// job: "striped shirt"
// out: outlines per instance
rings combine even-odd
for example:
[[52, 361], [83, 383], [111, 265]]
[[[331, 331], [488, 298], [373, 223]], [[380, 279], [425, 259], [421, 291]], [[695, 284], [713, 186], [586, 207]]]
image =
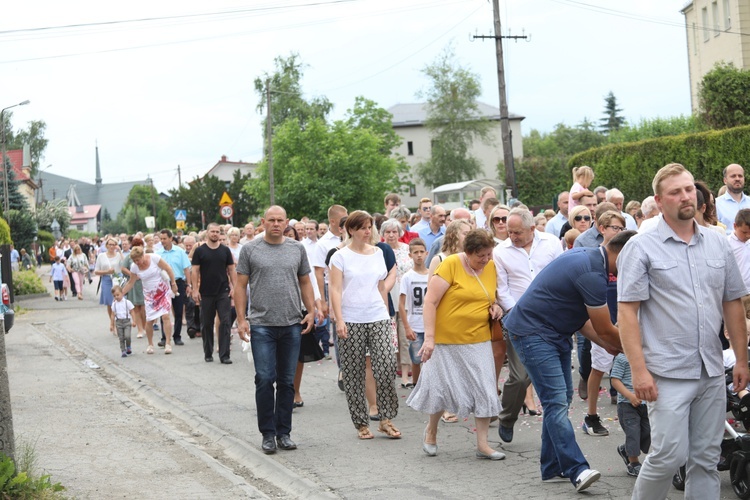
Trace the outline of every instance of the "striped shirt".
[[640, 302], [639, 319], [643, 352], [647, 368], [653, 374], [667, 378], [699, 379], [703, 365], [710, 377], [724, 374], [721, 342], [718, 336], [722, 321], [722, 302], [738, 299], [748, 293], [726, 238], [715, 231], [695, 224], [695, 233], [688, 244], [679, 238], [663, 218], [655, 230], [637, 235], [626, 244], [618, 258], [618, 302]]

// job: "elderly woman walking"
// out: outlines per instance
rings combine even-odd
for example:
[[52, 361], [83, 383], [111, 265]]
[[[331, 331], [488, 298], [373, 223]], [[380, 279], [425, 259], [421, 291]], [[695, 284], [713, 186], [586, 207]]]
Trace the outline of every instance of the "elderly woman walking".
[[490, 318], [499, 319], [502, 315], [501, 307], [495, 302], [496, 275], [492, 254], [495, 242], [485, 229], [469, 231], [464, 240], [463, 252], [449, 256], [441, 263], [429, 283], [423, 309], [425, 333], [424, 342], [420, 354], [424, 364], [416, 387], [407, 401], [408, 406], [431, 416], [424, 432], [423, 451], [430, 456], [436, 456], [438, 423], [445, 409], [464, 417], [474, 412], [477, 432], [476, 458], [498, 460], [506, 458], [504, 454], [491, 448], [487, 441], [490, 418], [499, 414], [499, 406], [491, 343]]

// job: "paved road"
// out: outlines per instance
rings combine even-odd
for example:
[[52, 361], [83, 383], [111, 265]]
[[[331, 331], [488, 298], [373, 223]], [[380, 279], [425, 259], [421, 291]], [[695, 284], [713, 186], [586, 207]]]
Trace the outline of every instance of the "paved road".
[[[395, 422], [405, 437], [392, 441], [377, 433], [373, 441], [359, 441], [350, 422], [343, 393], [337, 387], [334, 361], [306, 364], [302, 390], [305, 406], [295, 411], [293, 436], [300, 449], [268, 457], [261, 454], [254, 407], [252, 363], [233, 342], [233, 365], [203, 362], [201, 339], [190, 340], [184, 333], [185, 346], [175, 346], [173, 355], [145, 355], [145, 339], [134, 339], [134, 356], [121, 359], [117, 339], [110, 334], [104, 308], [97, 305], [90, 286], [85, 301], [56, 302], [49, 297], [20, 302], [27, 312], [17, 317], [15, 329], [6, 337], [16, 433], [36, 440], [39, 464], [79, 498], [107, 498], [115, 491], [117, 496], [137, 498], [150, 491], [151, 498], [186, 498], [241, 497], [382, 499], [461, 498], [572, 498], [577, 496], [569, 482], [541, 484], [538, 467], [541, 417], [521, 416], [513, 443], [502, 446], [508, 458], [500, 462], [475, 460], [473, 420], [440, 425], [438, 457], [426, 457], [421, 450], [421, 436], [427, 418], [403, 405]], [[628, 499], [633, 483], [615, 449], [624, 439], [608, 397], [602, 398], [600, 413], [611, 433], [608, 437], [585, 436], [579, 428], [587, 407], [577, 396], [570, 412], [580, 445], [592, 466], [602, 472], [602, 479], [586, 492], [589, 497]], [[723, 473], [722, 498], [736, 498], [730, 486], [728, 473]], [[489, 431], [493, 446], [500, 446], [495, 423]], [[409, 390], [397, 389], [403, 403]], [[683, 498], [682, 493], [672, 490], [670, 498]], [[91, 360], [100, 368], [89, 368], [83, 361]]]

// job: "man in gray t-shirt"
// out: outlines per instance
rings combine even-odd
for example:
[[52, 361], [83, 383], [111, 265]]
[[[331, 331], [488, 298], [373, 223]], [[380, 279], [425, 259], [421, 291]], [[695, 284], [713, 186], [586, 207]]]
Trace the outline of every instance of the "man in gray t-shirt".
[[[310, 267], [303, 245], [282, 235], [288, 223], [286, 212], [281, 206], [272, 206], [266, 212], [262, 221], [265, 231], [262, 238], [256, 238], [242, 246], [237, 266], [237, 286], [233, 289], [236, 311], [245, 311], [247, 304], [247, 285], [250, 284], [250, 324], [242, 313], [237, 318], [239, 337], [250, 342], [255, 366], [255, 395], [259, 430], [263, 434], [262, 451], [267, 454], [275, 453], [277, 447], [286, 450], [296, 449], [296, 444], [290, 439], [294, 393], [294, 380], [300, 348], [301, 334], [308, 333], [313, 328], [314, 304], [313, 288], [309, 277]], [[302, 303], [306, 310], [303, 318]]]

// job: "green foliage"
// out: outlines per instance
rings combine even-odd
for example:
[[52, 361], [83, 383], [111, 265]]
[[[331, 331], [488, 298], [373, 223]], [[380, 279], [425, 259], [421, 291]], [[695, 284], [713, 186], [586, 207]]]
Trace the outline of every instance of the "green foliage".
[[10, 227], [4, 219], [0, 219], [0, 245], [9, 245], [14, 243], [11, 237], [11, 232]]
[[610, 133], [607, 138], [607, 143], [637, 142], [637, 141], [662, 137], [701, 132], [708, 130], [699, 119], [692, 115], [687, 116], [681, 115], [680, 116], [664, 118], [643, 119], [637, 124], [633, 125], [627, 124], [618, 130]]
[[71, 220], [71, 216], [67, 208], [67, 202], [64, 198], [45, 202], [37, 207], [34, 217], [39, 230], [45, 230], [51, 232], [52, 222], [56, 219], [60, 226], [61, 233], [66, 234]]
[[722, 170], [725, 166], [750, 155], [750, 125], [719, 131], [713, 131], [654, 139], [631, 143], [614, 144], [587, 151], [574, 156], [568, 163], [568, 169], [578, 165], [589, 165], [594, 169], [597, 182], [609, 186], [617, 186], [626, 195], [626, 200], [633, 199], [640, 200], [652, 194], [651, 182], [656, 172], [668, 163], [678, 162], [684, 165], [696, 178], [706, 181], [711, 189], [715, 192], [720, 188], [722, 181]]
[[49, 263], [49, 256], [48, 249], [55, 244], [55, 240], [54, 236], [51, 232], [44, 230], [40, 229], [37, 233], [37, 242], [41, 247], [43, 261]]
[[34, 270], [21, 270], [13, 274], [13, 288], [15, 296], [46, 293], [47, 290], [41, 279]]
[[21, 149], [26, 142], [30, 145], [31, 155], [31, 173], [32, 177], [36, 177], [39, 170], [40, 163], [44, 158], [44, 153], [49, 141], [44, 136], [46, 128], [46, 123], [41, 120], [33, 120], [28, 123], [26, 129], [20, 129], [16, 132], [13, 131], [12, 123], [12, 111], [7, 111], [4, 116], [6, 135], [6, 145], [8, 150]]
[[625, 125], [625, 118], [620, 115], [622, 109], [618, 107], [616, 97], [611, 90], [605, 98], [605, 104], [604, 117], [599, 121], [601, 122], [600, 127], [601, 131], [606, 135], [618, 130]]
[[211, 222], [226, 223], [221, 216], [219, 202], [224, 191], [228, 193], [233, 202], [234, 215], [232, 220], [236, 226], [242, 225], [259, 211], [255, 198], [244, 188], [250, 180], [250, 174], [243, 175], [238, 168], [233, 175], [233, 180], [229, 185], [215, 176], [196, 177], [186, 185], [169, 191], [171, 210], [171, 227], [175, 226], [174, 209], [182, 209], [187, 211], [186, 226], [202, 227], [201, 212], [205, 214], [206, 225]]
[[[263, 77], [257, 77], [253, 83], [259, 99], [257, 107], [258, 112], [266, 115], [267, 99], [267, 81], [270, 81], [271, 99], [271, 114], [272, 136], [276, 134], [276, 129], [287, 120], [293, 118], [303, 127], [313, 118], [325, 119], [333, 108], [333, 104], [325, 97], [317, 97], [308, 101], [303, 98], [301, 83], [306, 66], [301, 60], [299, 54], [291, 53], [288, 57], [278, 56], [274, 59], [276, 70], [271, 74], [265, 73]], [[266, 118], [263, 118], [262, 123], [264, 142], [267, 143], [266, 124]]]
[[703, 78], [698, 90], [699, 108], [699, 114], [701, 119], [706, 126], [713, 129], [723, 129], [750, 124], [750, 70], [738, 69], [731, 63], [719, 62]]
[[37, 226], [32, 213], [28, 211], [21, 211], [11, 209], [4, 215], [10, 227], [11, 236], [18, 251], [22, 248], [30, 249], [33, 242], [37, 234]]
[[478, 75], [459, 65], [452, 48], [448, 47], [433, 63], [425, 67], [422, 71], [430, 80], [430, 87], [417, 95], [426, 100], [427, 114], [425, 125], [429, 131], [432, 139], [432, 149], [430, 159], [418, 165], [416, 171], [418, 176], [426, 186], [438, 186], [443, 184], [476, 178], [482, 171], [482, 166], [478, 159], [471, 156], [469, 151], [474, 140], [479, 140], [489, 143], [491, 122], [483, 116], [476, 101], [481, 94], [481, 85]]
[[119, 233], [124, 232], [131, 234], [146, 229], [145, 217], [154, 216], [157, 229], [174, 227], [174, 220], [166, 203], [160, 196], [152, 184], [134, 185], [123, 207], [119, 213], [115, 221], [102, 219], [101, 230], [105, 233]]
[[[343, 205], [351, 209], [363, 209], [372, 211], [382, 208], [382, 198], [386, 192], [399, 192], [405, 184], [401, 177], [409, 170], [403, 159], [391, 156], [387, 136], [382, 133], [384, 126], [380, 120], [384, 116], [380, 109], [372, 109], [373, 113], [364, 113], [363, 107], [357, 108], [361, 113], [350, 112], [348, 118], [329, 125], [321, 119], [313, 119], [303, 128], [296, 119], [289, 120], [278, 128], [273, 140], [274, 158], [275, 203], [284, 207], [290, 218], [306, 215], [321, 220], [325, 220], [328, 207], [334, 203]], [[249, 182], [247, 190], [265, 207], [270, 201], [268, 164], [264, 161], [258, 166], [259, 177]], [[377, 123], [378, 127], [370, 129], [369, 123]], [[386, 124], [390, 128], [390, 119]]]
[[59, 496], [53, 495], [66, 489], [59, 483], [52, 483], [49, 475], [43, 475], [35, 479], [25, 471], [16, 472], [16, 468], [12, 460], [6, 456], [0, 453], [0, 496], [4, 499], [18, 499], [55, 498]]
[[[94, 236], [98, 236], [98, 233], [92, 232], [80, 231], [76, 229], [70, 229], [66, 234], [68, 238], [78, 241], [82, 237], [86, 237], [93, 238]], [[105, 231], [104, 234], [108, 234]]]

